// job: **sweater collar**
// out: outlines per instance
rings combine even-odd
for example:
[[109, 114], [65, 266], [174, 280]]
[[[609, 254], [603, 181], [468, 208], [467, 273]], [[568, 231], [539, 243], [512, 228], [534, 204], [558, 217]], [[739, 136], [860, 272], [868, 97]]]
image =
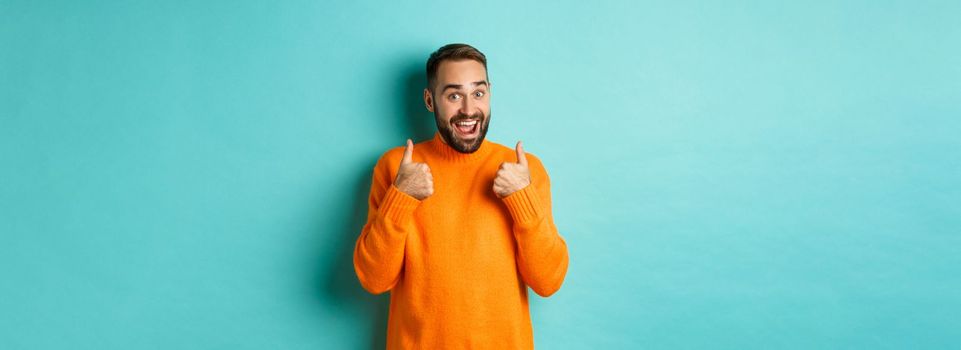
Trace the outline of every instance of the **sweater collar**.
[[489, 141], [485, 138], [478, 149], [472, 153], [462, 153], [454, 149], [444, 142], [439, 132], [435, 132], [434, 137], [428, 143], [433, 152], [445, 160], [458, 163], [472, 162], [484, 158], [490, 151], [492, 147]]

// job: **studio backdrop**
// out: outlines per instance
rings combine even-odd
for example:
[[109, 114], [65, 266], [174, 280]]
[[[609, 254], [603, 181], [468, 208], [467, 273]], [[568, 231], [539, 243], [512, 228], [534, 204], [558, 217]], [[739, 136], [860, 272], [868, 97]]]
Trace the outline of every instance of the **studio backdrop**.
[[386, 149], [433, 136], [434, 118], [423, 106], [424, 66], [428, 55], [443, 44], [461, 41], [478, 47], [489, 59], [492, 117], [488, 139], [511, 147], [518, 140], [544, 163], [552, 179], [554, 221], [570, 247], [570, 267], [562, 289], [547, 299], [530, 293], [536, 347], [540, 349], [945, 349], [961, 347], [961, 20], [961, 3], [946, 1], [678, 1], [444, 2], [352, 1], [0, 1], [0, 349], [383, 349], [389, 294], [371, 295], [361, 288], [352, 267], [352, 251], [365, 219], [373, 165]]

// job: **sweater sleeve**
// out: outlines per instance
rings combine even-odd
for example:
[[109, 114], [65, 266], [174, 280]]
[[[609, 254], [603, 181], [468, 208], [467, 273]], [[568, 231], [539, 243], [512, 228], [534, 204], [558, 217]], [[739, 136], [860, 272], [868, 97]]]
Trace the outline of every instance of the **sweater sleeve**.
[[552, 214], [549, 176], [541, 163], [534, 155], [528, 154], [528, 158], [532, 181], [528, 186], [503, 198], [505, 204], [513, 219], [513, 231], [518, 247], [518, 268], [525, 283], [533, 289], [540, 296], [547, 297], [553, 294], [561, 287], [567, 271], [569, 260], [566, 242], [559, 234], [554, 224]]
[[362, 286], [371, 294], [379, 294], [392, 289], [400, 278], [404, 263], [406, 238], [415, 226], [413, 218], [414, 212], [420, 201], [393, 186], [390, 171], [390, 165], [385, 156], [375, 165], [369, 199], [368, 218], [356, 243], [353, 260], [355, 271]]

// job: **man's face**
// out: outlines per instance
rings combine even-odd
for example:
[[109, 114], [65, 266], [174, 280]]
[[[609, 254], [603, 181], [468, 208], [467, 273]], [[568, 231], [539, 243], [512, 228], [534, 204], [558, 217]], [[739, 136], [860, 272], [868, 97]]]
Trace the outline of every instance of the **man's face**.
[[489, 93], [490, 89], [486, 70], [482, 63], [472, 60], [461, 60], [457, 61], [445, 60], [438, 67], [435, 84], [425, 89], [424, 96], [426, 107], [434, 114], [439, 133], [444, 141], [453, 148], [462, 153], [473, 153], [479, 148], [486, 135], [490, 119]]

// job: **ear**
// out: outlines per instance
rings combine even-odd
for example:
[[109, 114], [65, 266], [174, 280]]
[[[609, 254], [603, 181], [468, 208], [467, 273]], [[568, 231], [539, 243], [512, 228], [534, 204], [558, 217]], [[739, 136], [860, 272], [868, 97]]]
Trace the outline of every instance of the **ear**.
[[424, 91], [424, 102], [426, 107], [428, 111], [433, 112], [434, 112], [434, 108], [432, 95], [429, 89], [430, 88], [425, 88]]

